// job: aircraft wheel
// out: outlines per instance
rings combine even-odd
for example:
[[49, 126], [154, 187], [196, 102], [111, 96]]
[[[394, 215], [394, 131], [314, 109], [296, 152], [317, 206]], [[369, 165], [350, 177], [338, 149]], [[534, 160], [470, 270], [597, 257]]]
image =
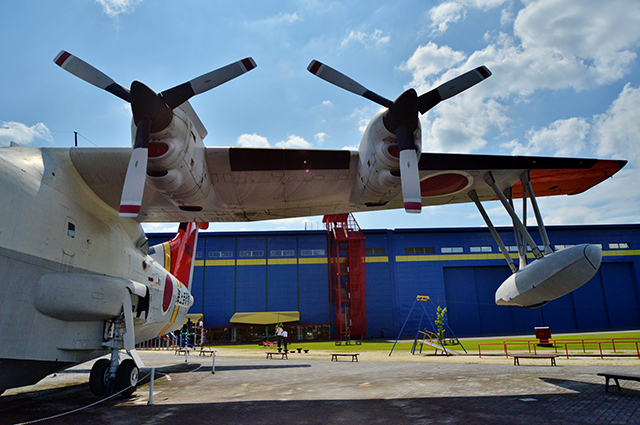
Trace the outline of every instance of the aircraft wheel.
[[103, 396], [106, 394], [108, 387], [108, 375], [110, 367], [110, 361], [107, 359], [101, 359], [96, 361], [91, 370], [89, 380], [89, 386], [92, 393], [97, 396]]
[[130, 397], [135, 391], [137, 387], [139, 376], [139, 370], [132, 359], [124, 359], [118, 367], [116, 374], [116, 392], [120, 392], [126, 388], [128, 389], [121, 394], [122, 397]]

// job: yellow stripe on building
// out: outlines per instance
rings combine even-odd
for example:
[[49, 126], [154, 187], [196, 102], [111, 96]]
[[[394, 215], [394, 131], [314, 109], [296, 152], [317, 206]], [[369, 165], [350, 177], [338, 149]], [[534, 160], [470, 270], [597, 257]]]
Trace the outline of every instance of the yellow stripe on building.
[[321, 257], [319, 258], [300, 258], [299, 260], [299, 264], [327, 264], [328, 262], [326, 257]]
[[206, 260], [206, 266], [235, 266], [236, 264], [236, 260], [234, 259], [226, 259], [224, 260]]
[[237, 260], [237, 264], [238, 266], [247, 265], [266, 265], [266, 259], [239, 259]]
[[612, 250], [608, 251], [603, 251], [603, 256], [636, 256], [640, 255], [640, 250]]
[[270, 265], [294, 265], [298, 263], [297, 259], [295, 258], [285, 258], [287, 259], [279, 258], [269, 258], [267, 264]]
[[366, 263], [388, 263], [388, 257], [384, 256], [376, 256], [374, 257], [366, 257], [365, 260]]

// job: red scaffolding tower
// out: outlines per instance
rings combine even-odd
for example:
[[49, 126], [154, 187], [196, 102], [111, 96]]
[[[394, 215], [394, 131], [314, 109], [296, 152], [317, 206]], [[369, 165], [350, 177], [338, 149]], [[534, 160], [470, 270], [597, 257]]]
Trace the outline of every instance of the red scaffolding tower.
[[335, 338], [342, 340], [362, 340], [366, 338], [366, 306], [365, 273], [365, 237], [352, 214], [337, 214], [333, 215], [325, 215], [323, 219], [328, 233], [328, 254], [330, 289], [330, 297], [334, 308]]

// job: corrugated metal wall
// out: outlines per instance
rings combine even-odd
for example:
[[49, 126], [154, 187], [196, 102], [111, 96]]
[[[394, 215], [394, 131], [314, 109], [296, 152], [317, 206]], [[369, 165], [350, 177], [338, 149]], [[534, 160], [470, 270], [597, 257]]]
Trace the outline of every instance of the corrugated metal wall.
[[[612, 225], [608, 226], [560, 226], [548, 228], [552, 244], [601, 243], [605, 255], [600, 271], [591, 281], [576, 291], [541, 308], [528, 310], [517, 307], [497, 307], [494, 301], [494, 292], [510, 272], [489, 232], [483, 228], [463, 229], [366, 230], [367, 326], [369, 338], [395, 338], [405, 320], [417, 295], [428, 295], [435, 305], [447, 307], [449, 324], [458, 335], [533, 334], [534, 326], [551, 326], [552, 332], [634, 328], [640, 327], [640, 292], [638, 275], [640, 252], [640, 225]], [[205, 326], [230, 326], [229, 318], [236, 312], [292, 310], [300, 311], [302, 324], [331, 323], [331, 307], [329, 300], [326, 233], [322, 231], [202, 233], [199, 239], [192, 292], [196, 301], [190, 312], [205, 314]], [[417, 309], [409, 319], [403, 336], [412, 337], [417, 329], [422, 309]], [[509, 229], [499, 229], [506, 245], [514, 245], [513, 232]], [[170, 239], [170, 234], [149, 235], [151, 245]], [[610, 248], [611, 243], [629, 243], [628, 248]], [[539, 240], [536, 230], [530, 230], [534, 239]]]

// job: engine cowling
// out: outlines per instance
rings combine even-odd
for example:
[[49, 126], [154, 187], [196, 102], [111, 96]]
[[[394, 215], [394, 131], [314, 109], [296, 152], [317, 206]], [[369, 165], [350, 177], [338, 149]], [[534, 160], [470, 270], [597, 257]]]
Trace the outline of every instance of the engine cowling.
[[[385, 128], [382, 117], [385, 111], [381, 111], [375, 115], [366, 128], [358, 149], [360, 161], [357, 180], [351, 194], [351, 202], [374, 207], [386, 204], [400, 194], [402, 188], [399, 167], [399, 150], [396, 136]], [[414, 134], [418, 160], [421, 153], [421, 128], [419, 122]]]
[[515, 305], [530, 308], [540, 307], [549, 302], [579, 288], [590, 280], [596, 273], [600, 266], [602, 258], [602, 251], [598, 246], [583, 244], [551, 253], [529, 264], [505, 280], [497, 290], [495, 295], [496, 305]]
[[205, 147], [196, 129], [185, 112], [180, 109], [176, 108], [170, 125], [160, 132], [152, 134], [149, 144], [149, 156], [147, 173], [149, 182], [176, 202], [178, 206], [184, 209], [196, 210], [208, 202], [213, 202], [210, 198], [214, 196], [213, 186], [209, 177], [205, 157]]

